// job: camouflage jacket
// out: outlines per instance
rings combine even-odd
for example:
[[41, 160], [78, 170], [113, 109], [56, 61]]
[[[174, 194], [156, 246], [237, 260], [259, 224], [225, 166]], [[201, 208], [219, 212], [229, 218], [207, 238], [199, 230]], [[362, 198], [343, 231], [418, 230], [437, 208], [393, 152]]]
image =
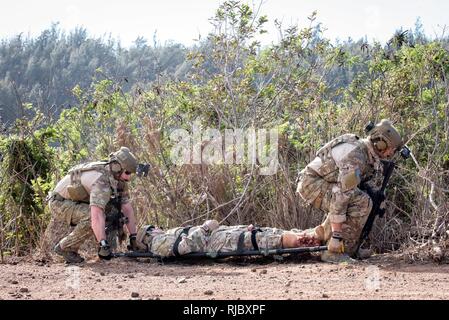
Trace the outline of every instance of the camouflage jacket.
[[301, 171], [297, 191], [301, 198], [316, 208], [320, 208], [324, 197], [328, 197], [330, 202], [329, 209], [330, 221], [333, 223], [342, 223], [346, 221], [346, 211], [352, 195], [361, 182], [369, 181], [373, 176], [381, 167], [379, 158], [374, 151], [371, 143], [366, 139], [360, 139], [354, 135], [348, 134], [339, 137], [331, 141], [318, 151], [316, 158]]

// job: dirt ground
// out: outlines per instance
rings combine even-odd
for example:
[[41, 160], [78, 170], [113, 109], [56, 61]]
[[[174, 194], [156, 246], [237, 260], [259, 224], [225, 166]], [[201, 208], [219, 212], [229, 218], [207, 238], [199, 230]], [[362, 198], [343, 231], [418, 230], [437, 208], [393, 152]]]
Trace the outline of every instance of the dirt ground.
[[146, 300], [191, 299], [195, 300], [212, 299], [220, 300], [259, 299], [280, 299], [284, 300], [323, 299], [449, 299], [449, 264], [419, 263], [410, 264], [388, 256], [375, 256], [369, 260], [352, 264], [329, 264], [320, 262], [318, 257], [310, 256], [288, 257], [281, 261], [271, 258], [263, 258], [189, 261], [170, 261], [161, 263], [153, 259], [140, 259], [118, 258], [105, 262], [93, 258], [78, 266], [69, 266], [61, 262], [50, 262], [28, 259], [8, 258], [0, 267], [0, 299], [44, 299], [49, 300], [72, 299], [125, 299]]

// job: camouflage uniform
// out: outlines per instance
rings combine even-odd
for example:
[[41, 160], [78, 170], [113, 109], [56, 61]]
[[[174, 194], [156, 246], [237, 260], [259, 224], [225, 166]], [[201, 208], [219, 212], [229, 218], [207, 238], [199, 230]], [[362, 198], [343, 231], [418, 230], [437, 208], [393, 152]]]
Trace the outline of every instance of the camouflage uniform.
[[[117, 181], [113, 176], [105, 162], [93, 162], [73, 167], [69, 172], [57, 185], [50, 196], [49, 203], [49, 208], [55, 220], [63, 221], [70, 225], [75, 227], [72, 232], [60, 241], [59, 245], [65, 250], [77, 251], [84, 241], [93, 235], [93, 231], [91, 227], [91, 223], [90, 206], [94, 205], [104, 210], [106, 214], [111, 210], [111, 206], [110, 201], [112, 197], [121, 196], [123, 204], [129, 202], [128, 188], [127, 183], [121, 181]], [[76, 179], [82, 186], [86, 193], [80, 197], [74, 198], [73, 194], [70, 194], [70, 188], [74, 183]]]
[[[282, 236], [286, 233], [294, 233], [301, 236], [303, 232], [286, 231], [281, 229], [265, 227], [250, 231], [246, 225], [239, 225], [237, 226], [220, 226], [215, 230], [208, 232], [201, 226], [191, 227], [185, 235], [182, 235], [184, 228], [174, 228], [165, 232], [160, 229], [152, 229], [147, 226], [142, 227], [138, 232], [137, 241], [147, 247], [147, 251], [163, 257], [175, 256], [174, 247], [178, 236], [180, 240], [177, 247], [179, 255], [197, 252], [209, 253], [226, 252], [235, 252], [239, 250], [255, 250], [252, 239], [253, 233], [258, 249], [282, 249]], [[242, 242], [240, 241], [243, 234]]]
[[[252, 235], [252, 232], [248, 230], [248, 226], [244, 225], [240, 225], [236, 226], [220, 226], [217, 230], [213, 231], [209, 240], [207, 248], [208, 252], [232, 252], [240, 250], [255, 250], [251, 239]], [[285, 231], [277, 228], [264, 227], [255, 232], [255, 238], [258, 249], [262, 250], [265, 249], [282, 249], [282, 236]], [[243, 233], [243, 240], [241, 248], [239, 248], [239, 240]]]
[[356, 248], [357, 241], [370, 212], [372, 207], [372, 201], [368, 194], [358, 188], [359, 183], [371, 180], [375, 172], [381, 168], [380, 161], [368, 139], [360, 139], [354, 135], [347, 134], [332, 140], [317, 152], [317, 157], [301, 171], [297, 191], [301, 198], [314, 207], [328, 213], [323, 225], [325, 230], [325, 241], [331, 237], [331, 223], [342, 223], [345, 252], [353, 254]]
[[139, 232], [137, 238], [139, 243], [143, 243], [151, 253], [164, 257], [176, 256], [174, 248], [176, 240], [179, 238], [179, 244], [177, 245], [178, 255], [184, 255], [193, 252], [204, 252], [209, 234], [209, 233], [200, 226], [191, 227], [188, 230], [181, 227], [170, 229], [164, 232], [163, 230], [159, 229], [148, 230], [148, 226], [144, 226]]

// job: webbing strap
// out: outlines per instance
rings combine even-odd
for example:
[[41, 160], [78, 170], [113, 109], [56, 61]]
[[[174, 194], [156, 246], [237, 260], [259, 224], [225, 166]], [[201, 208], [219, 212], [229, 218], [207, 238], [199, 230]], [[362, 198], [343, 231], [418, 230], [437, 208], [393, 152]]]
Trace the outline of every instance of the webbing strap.
[[[261, 232], [263, 231], [259, 228], [255, 229], [254, 228], [251, 232], [251, 242], [254, 250], [258, 251], [259, 249], [256, 238], [256, 234], [257, 232]], [[238, 253], [242, 253], [244, 250], [244, 244], [245, 236], [247, 231], [243, 231], [239, 236], [237, 247], [237, 251]]]
[[238, 253], [242, 253], [244, 249], [244, 240], [246, 231], [244, 231], [240, 233], [237, 245], [237, 251]]
[[183, 228], [183, 229], [179, 234], [173, 246], [173, 252], [176, 257], [179, 257], [180, 255], [178, 249], [179, 243], [180, 243], [182, 239], [182, 235], [185, 234], [187, 235], [191, 227], [192, 226], [190, 226]]
[[259, 228], [255, 229], [254, 228], [251, 232], [251, 239], [252, 245], [254, 250], [258, 251], [259, 249], [256, 238], [256, 234], [257, 232], [261, 232], [263, 231]]

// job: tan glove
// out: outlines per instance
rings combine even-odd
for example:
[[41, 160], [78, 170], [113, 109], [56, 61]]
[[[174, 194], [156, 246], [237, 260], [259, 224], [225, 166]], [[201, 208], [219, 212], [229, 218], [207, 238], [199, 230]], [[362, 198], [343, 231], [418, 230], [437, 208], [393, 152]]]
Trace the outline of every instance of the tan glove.
[[343, 237], [342, 236], [341, 232], [335, 232], [337, 231], [333, 232], [332, 236], [328, 243], [328, 251], [332, 252], [333, 253], [344, 253]]

